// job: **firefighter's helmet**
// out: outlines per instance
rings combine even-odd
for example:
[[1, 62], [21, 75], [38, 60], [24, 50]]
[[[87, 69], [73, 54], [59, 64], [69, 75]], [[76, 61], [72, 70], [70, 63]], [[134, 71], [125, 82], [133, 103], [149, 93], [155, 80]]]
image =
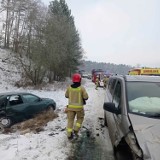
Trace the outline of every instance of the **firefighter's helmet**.
[[81, 75], [77, 73], [75, 73], [72, 77], [72, 82], [81, 82]]

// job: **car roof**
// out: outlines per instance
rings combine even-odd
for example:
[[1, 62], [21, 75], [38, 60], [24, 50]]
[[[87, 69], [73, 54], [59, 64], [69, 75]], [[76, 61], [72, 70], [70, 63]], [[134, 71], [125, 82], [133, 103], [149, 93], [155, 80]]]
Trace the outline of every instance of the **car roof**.
[[153, 76], [147, 75], [149, 76], [145, 75], [123, 75], [125, 76], [121, 75], [116, 75], [118, 76], [112, 76], [113, 78], [117, 78], [115, 77], [122, 79], [124, 78], [126, 82], [127, 81], [134, 81], [137, 82], [135, 81], [140, 82], [160, 82], [160, 76]]
[[5, 93], [0, 93], [0, 95], [9, 95], [22, 94], [30, 94], [32, 93], [22, 92], [3, 92]]
[[141, 81], [145, 82], [143, 81], [150, 82], [160, 82], [160, 76], [153, 76], [147, 75], [149, 76], [145, 75], [126, 75], [125, 78], [126, 81]]

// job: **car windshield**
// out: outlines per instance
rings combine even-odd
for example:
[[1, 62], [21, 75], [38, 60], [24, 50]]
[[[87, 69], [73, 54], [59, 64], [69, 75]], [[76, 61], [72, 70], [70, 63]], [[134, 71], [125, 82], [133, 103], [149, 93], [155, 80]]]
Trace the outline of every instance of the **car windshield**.
[[160, 117], [160, 83], [152, 82], [127, 82], [127, 96], [128, 100], [129, 112], [152, 117]]

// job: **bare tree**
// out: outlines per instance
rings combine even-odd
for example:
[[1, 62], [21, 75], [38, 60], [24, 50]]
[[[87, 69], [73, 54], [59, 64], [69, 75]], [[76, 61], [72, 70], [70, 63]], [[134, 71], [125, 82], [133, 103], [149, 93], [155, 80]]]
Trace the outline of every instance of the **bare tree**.
[[[16, 53], [18, 61], [19, 61], [24, 72], [25, 78], [30, 80], [35, 85], [42, 83], [44, 77], [47, 76], [50, 82], [52, 82], [55, 80], [62, 80], [76, 70], [77, 70], [83, 56], [83, 51], [81, 46], [80, 39], [79, 35], [74, 23], [74, 19], [65, 1], [66, 0], [55, 0], [50, 3], [49, 10], [44, 6], [40, 0], [2, 0], [2, 7], [0, 10], [6, 13], [5, 25], [5, 29], [4, 46], [7, 48], [11, 48]], [[26, 61], [23, 60], [26, 59]]]

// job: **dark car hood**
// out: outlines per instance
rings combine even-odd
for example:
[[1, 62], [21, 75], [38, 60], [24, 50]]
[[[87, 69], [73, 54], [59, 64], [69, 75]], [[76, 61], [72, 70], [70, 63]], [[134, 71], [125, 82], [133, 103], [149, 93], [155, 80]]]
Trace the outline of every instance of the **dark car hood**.
[[159, 160], [160, 158], [160, 119], [156, 119], [150, 118], [145, 117], [132, 114], [129, 114], [129, 117], [131, 121], [134, 131], [135, 134], [137, 138], [138, 142], [140, 146], [143, 151], [144, 156], [144, 160]]

